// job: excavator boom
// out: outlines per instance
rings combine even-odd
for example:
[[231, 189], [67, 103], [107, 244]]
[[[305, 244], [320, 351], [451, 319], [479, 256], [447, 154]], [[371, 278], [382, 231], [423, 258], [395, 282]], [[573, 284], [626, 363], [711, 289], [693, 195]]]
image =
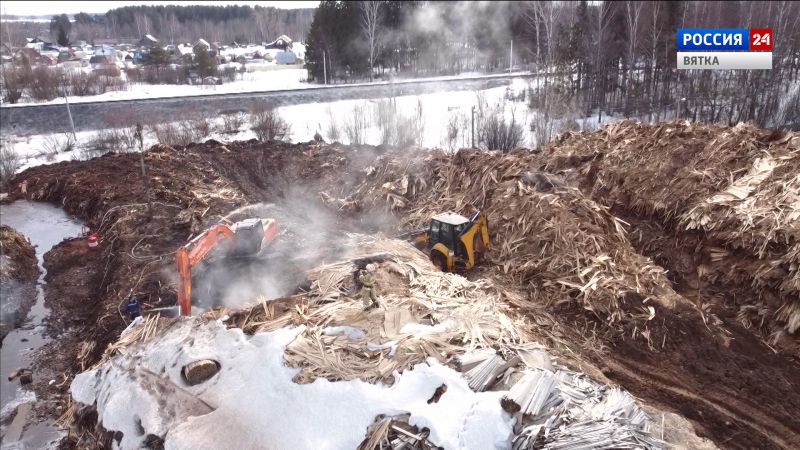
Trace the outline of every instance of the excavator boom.
[[[202, 260], [214, 249], [222, 245], [224, 253], [233, 251], [242, 252], [243, 248], [247, 253], [254, 254], [259, 252], [263, 245], [269, 245], [277, 235], [278, 231], [277, 222], [273, 219], [249, 219], [230, 225], [218, 224], [208, 229], [177, 250], [176, 255], [176, 264], [179, 277], [177, 291], [179, 308], [182, 316], [191, 316], [191, 269]], [[258, 230], [257, 235], [252, 233], [253, 229]]]

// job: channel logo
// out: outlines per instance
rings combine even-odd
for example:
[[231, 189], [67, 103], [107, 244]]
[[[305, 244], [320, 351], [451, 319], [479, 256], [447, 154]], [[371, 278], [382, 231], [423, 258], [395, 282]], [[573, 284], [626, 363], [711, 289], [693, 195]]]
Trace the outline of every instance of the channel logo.
[[694, 69], [729, 70], [734, 69], [767, 70], [772, 68], [772, 60], [773, 36], [771, 28], [737, 29], [678, 29], [676, 34], [677, 62], [678, 69]]

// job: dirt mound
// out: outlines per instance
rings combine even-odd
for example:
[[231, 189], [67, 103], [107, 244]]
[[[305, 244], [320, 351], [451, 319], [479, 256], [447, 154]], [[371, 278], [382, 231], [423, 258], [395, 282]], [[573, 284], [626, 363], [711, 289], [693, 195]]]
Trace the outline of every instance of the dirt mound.
[[0, 320], [0, 343], [9, 331], [23, 323], [28, 311], [35, 302], [36, 298], [36, 283], [39, 273], [35, 251], [31, 244], [24, 237], [11, 227], [3, 225], [0, 228], [0, 292], [2, 292], [2, 316]]
[[346, 152], [339, 147], [248, 142], [228, 143], [211, 141], [179, 149], [158, 145], [145, 152], [145, 162], [153, 203], [152, 218], [148, 210], [138, 154], [109, 154], [87, 161], [73, 161], [32, 168], [17, 175], [9, 187], [9, 201], [20, 198], [55, 203], [80, 219], [100, 235], [99, 252], [87, 254], [83, 242], [66, 243], [56, 248], [46, 259], [50, 280], [45, 301], [55, 312], [50, 331], [56, 334], [71, 332], [62, 346], [51, 346], [48, 355], [65, 361], [55, 364], [69, 375], [97, 361], [107, 346], [116, 339], [129, 320], [121, 313], [123, 303], [133, 294], [137, 294], [145, 309], [175, 304], [174, 251], [200, 230], [223, 219], [229, 212], [249, 203], [290, 201], [286, 207], [299, 213], [319, 200], [317, 186], [325, 185], [325, 189], [344, 189], [350, 172], [357, 173], [374, 159], [376, 150], [371, 147]]
[[[635, 236], [635, 246], [681, 277], [677, 281], [708, 301], [725, 303], [745, 326], [760, 329], [772, 344], [793, 345], [787, 338], [796, 338], [800, 323], [800, 208], [800, 134], [765, 130], [742, 124], [733, 127], [676, 122], [661, 124], [643, 124], [624, 120], [593, 133], [565, 134], [543, 152], [539, 164], [549, 171], [564, 171], [597, 201], [609, 206], [624, 218], [639, 222], [649, 222], [653, 233]], [[726, 290], [740, 292], [735, 296], [725, 295]]]

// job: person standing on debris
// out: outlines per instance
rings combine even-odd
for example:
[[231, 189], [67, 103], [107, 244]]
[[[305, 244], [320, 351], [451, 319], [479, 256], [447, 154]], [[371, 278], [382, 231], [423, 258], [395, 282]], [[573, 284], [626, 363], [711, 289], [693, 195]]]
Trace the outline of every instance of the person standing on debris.
[[128, 313], [131, 321], [135, 320], [140, 314], [140, 304], [137, 297], [133, 296], [126, 305], [126, 310]]
[[374, 264], [368, 264], [365, 271], [363, 269], [359, 277], [359, 281], [361, 285], [361, 293], [363, 305], [366, 310], [374, 306], [378, 306], [378, 302], [374, 290], [374, 282], [375, 284], [374, 276], [375, 268]]

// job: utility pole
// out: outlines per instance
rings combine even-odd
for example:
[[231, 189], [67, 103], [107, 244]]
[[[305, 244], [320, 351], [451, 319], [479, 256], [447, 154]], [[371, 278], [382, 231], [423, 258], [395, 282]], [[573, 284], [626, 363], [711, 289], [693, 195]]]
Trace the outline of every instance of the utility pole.
[[475, 106], [472, 106], [471, 111], [471, 148], [475, 148]]
[[143, 185], [145, 190], [146, 198], [148, 206], [148, 214], [150, 219], [152, 219], [153, 215], [152, 205], [149, 186], [149, 181], [147, 176], [144, 157], [143, 140], [143, 129], [141, 123], [137, 123], [136, 127], [135, 136], [139, 143], [140, 151], [140, 160], [142, 176]]
[[323, 49], [323, 60], [324, 80], [324, 84], [327, 85], [327, 70], [326, 57], [326, 53]]
[[71, 113], [70, 107], [68, 102], [68, 98], [65, 86], [62, 90], [65, 99], [65, 103], [67, 111], [68, 117], [72, 132], [74, 141], [77, 143], [77, 139], [73, 120]]
[[510, 47], [509, 72], [510, 73], [512, 72], [513, 64], [513, 38], [511, 41]]

